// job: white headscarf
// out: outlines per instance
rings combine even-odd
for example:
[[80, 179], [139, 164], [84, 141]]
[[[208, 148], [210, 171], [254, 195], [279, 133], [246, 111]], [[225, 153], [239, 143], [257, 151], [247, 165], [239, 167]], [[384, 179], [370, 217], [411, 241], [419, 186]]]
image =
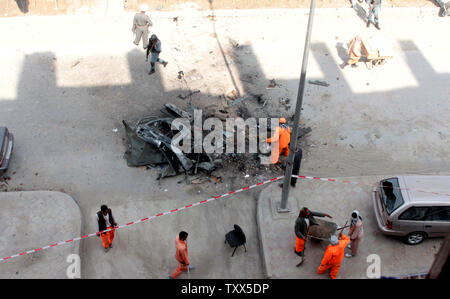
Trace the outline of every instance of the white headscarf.
[[336, 235], [332, 235], [329, 240], [329, 241], [331, 245], [335, 245], [339, 244], [339, 241]]
[[[355, 210], [352, 213], [351, 219], [349, 220], [351, 220], [351, 224], [349, 225], [353, 226], [356, 225], [356, 224], [359, 218], [362, 222], [362, 217], [360, 215], [359, 211]], [[356, 214], [356, 216], [354, 219], [353, 214]]]

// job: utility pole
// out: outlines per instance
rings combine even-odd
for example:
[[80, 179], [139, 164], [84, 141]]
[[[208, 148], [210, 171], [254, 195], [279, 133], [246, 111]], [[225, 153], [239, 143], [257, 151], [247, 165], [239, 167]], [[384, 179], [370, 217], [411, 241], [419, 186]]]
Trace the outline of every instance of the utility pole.
[[292, 173], [294, 157], [297, 144], [299, 127], [302, 104], [303, 99], [306, 76], [306, 72], [310, 47], [311, 33], [312, 29], [315, 5], [315, 0], [311, 0], [309, 17], [303, 56], [302, 66], [301, 70], [298, 93], [297, 98], [293, 128], [293, 132], [289, 148], [289, 153], [288, 160], [286, 165], [285, 176], [283, 186], [281, 202], [277, 207], [277, 211], [280, 213], [290, 212], [290, 210], [287, 206], [288, 197], [289, 197], [290, 184]]

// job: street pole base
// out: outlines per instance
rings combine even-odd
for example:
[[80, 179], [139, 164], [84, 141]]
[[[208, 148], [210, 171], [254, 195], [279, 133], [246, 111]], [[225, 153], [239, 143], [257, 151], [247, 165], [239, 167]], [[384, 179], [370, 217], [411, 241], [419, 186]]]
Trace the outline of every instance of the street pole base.
[[281, 202], [277, 202], [276, 207], [278, 213], [290, 213], [291, 211], [290, 206], [289, 208], [289, 204], [286, 205], [286, 208], [282, 209], [284, 208], [281, 208]]

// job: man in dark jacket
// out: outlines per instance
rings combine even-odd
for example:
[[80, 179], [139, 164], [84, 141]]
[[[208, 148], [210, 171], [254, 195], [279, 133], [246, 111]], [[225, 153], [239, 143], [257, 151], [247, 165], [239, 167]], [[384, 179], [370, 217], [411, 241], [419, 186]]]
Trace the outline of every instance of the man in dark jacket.
[[155, 34], [152, 34], [152, 35], [149, 40], [149, 45], [147, 48], [146, 61], [148, 61], [148, 57], [150, 52], [151, 52], [151, 62], [150, 60], [151, 65], [151, 69], [149, 73], [149, 75], [154, 73], [155, 71], [155, 63], [157, 62], [161, 63], [165, 68], [167, 65], [169, 63], [159, 58], [159, 54], [161, 53], [161, 43], [160, 41]]
[[[300, 171], [302, 156], [302, 149], [300, 148], [298, 148], [294, 155], [294, 160], [293, 164], [292, 175], [290, 185], [295, 188], [298, 177], [292, 177], [294, 176], [298, 176]], [[278, 184], [281, 188], [283, 187], [283, 183]]]
[[[106, 252], [113, 247], [112, 244], [114, 237], [114, 227], [118, 227], [112, 214], [112, 210], [105, 205], [101, 205], [101, 210], [96, 213], [96, 218], [98, 225], [98, 229], [97, 236], [101, 236], [102, 244], [105, 251]], [[105, 232], [101, 232], [108, 229], [112, 230]]]
[[333, 218], [329, 214], [317, 212], [310, 211], [307, 207], [303, 207], [300, 211], [299, 215], [295, 223], [295, 233], [296, 237], [295, 248], [295, 253], [302, 258], [300, 262], [297, 267], [301, 265], [304, 261], [304, 255], [305, 243], [307, 239], [308, 231], [310, 225], [318, 225], [314, 217], [324, 217]]

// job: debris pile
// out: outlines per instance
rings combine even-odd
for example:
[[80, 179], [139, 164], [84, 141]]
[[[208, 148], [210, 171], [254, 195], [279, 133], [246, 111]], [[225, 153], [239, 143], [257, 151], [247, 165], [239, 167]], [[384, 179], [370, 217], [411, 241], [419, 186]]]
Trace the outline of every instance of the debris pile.
[[126, 132], [128, 149], [126, 151], [124, 156], [127, 161], [128, 166], [133, 167], [145, 166], [154, 167], [159, 166], [159, 175], [158, 179], [176, 175], [180, 173], [191, 174], [197, 174], [199, 170], [203, 170], [209, 175], [222, 163], [219, 159], [214, 160], [208, 153], [195, 153], [193, 146], [188, 153], [183, 152], [180, 148], [176, 146], [177, 140], [181, 140], [193, 132], [182, 129], [177, 130], [172, 127], [172, 122], [177, 118], [182, 118], [186, 120], [192, 125], [194, 118], [192, 113], [180, 109], [174, 105], [170, 104], [165, 104], [165, 109], [161, 110], [168, 117], [147, 117], [142, 119], [133, 127], [124, 120], [122, 121]]
[[[226, 172], [232, 170], [233, 177], [258, 178], [281, 174], [283, 170], [282, 165], [269, 165], [261, 164], [261, 153], [236, 153], [238, 138], [237, 134], [244, 134], [246, 149], [249, 144], [249, 131], [238, 132], [234, 128], [228, 132], [225, 123], [229, 118], [240, 117], [245, 120], [251, 116], [245, 105], [239, 104], [232, 105], [238, 98], [237, 93], [232, 91], [229, 95], [220, 96], [221, 100], [219, 105], [211, 105], [206, 109], [202, 109], [202, 125], [207, 118], [215, 117], [223, 123], [222, 139], [224, 151], [220, 153], [207, 154], [202, 146], [201, 153], [196, 152], [194, 146], [195, 142], [191, 142], [187, 147], [183, 146], [184, 139], [193, 141], [196, 123], [194, 121], [194, 107], [183, 110], [170, 103], [164, 105], [164, 117], [145, 117], [132, 126], [123, 120], [127, 138], [127, 149], [124, 156], [129, 167], [142, 167], [156, 169], [159, 173], [158, 180], [167, 177], [174, 176], [178, 174], [186, 174], [184, 181], [188, 184], [200, 184], [206, 182], [222, 183], [222, 177], [227, 177]], [[263, 100], [261, 95], [248, 94], [245, 98], [251, 101], [261, 103]], [[298, 139], [302, 138], [312, 130], [308, 128], [300, 128]], [[181, 119], [185, 121], [185, 127], [178, 125], [172, 126], [174, 119]], [[267, 146], [264, 137], [261, 141], [258, 136], [257, 146], [258, 150], [263, 146]], [[267, 119], [267, 136], [271, 136], [270, 119]], [[202, 138], [213, 132], [201, 128]], [[232, 139], [231, 145], [234, 149], [231, 154], [228, 148]], [[189, 180], [188, 175], [195, 176]], [[205, 173], [206, 177], [200, 174], [199, 172]], [[271, 155], [269, 151], [264, 155]], [[213, 174], [216, 169], [218, 174]], [[287, 104], [290, 99], [286, 99]]]
[[8, 191], [7, 187], [8, 189], [8, 181], [11, 180], [11, 177], [7, 176], [0, 176], [0, 191], [5, 192], [6, 192]]

